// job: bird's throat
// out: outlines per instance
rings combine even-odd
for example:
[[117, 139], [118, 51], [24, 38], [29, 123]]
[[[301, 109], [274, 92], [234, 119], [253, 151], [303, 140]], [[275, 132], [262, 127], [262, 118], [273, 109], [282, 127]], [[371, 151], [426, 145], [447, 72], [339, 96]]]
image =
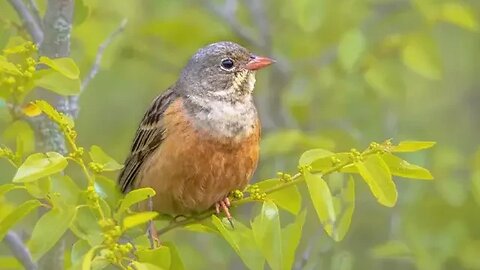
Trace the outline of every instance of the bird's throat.
[[193, 122], [199, 130], [206, 131], [220, 137], [232, 139], [236, 141], [239, 141], [253, 133], [257, 119], [257, 112], [250, 94], [246, 98], [241, 101], [234, 102], [218, 99], [213, 99], [206, 97], [191, 96], [187, 98], [186, 108], [189, 113], [190, 117], [195, 118]]

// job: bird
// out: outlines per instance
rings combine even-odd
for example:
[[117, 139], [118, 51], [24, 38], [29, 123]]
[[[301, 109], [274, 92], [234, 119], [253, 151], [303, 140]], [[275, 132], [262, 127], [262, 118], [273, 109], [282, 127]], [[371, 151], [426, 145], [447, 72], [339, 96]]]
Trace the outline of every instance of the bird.
[[259, 157], [259, 145], [261, 130], [261, 125], [253, 98], [256, 71], [275, 63], [273, 59], [256, 55], [237, 43], [225, 41], [210, 44], [198, 50], [189, 60], [175, 83], [155, 98], [145, 113], [136, 133], [128, 156], [117, 180], [122, 192], [126, 193], [134, 189], [148, 187], [155, 189], [155, 194], [151, 199], [150, 210], [173, 216], [186, 216], [212, 209], [218, 214], [222, 211], [231, 222], [229, 193], [235, 190], [243, 190], [248, 184], [256, 169]]

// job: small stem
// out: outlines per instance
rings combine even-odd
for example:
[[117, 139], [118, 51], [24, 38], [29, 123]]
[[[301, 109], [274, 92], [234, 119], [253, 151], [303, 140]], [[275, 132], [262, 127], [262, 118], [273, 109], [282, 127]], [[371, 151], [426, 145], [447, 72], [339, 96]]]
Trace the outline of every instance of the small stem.
[[[88, 186], [90, 186], [94, 187], [95, 181], [94, 179], [89, 172], [87, 167], [85, 164], [84, 160], [81, 158], [74, 158], [73, 160], [80, 166], [83, 173], [87, 179], [88, 183]], [[104, 214], [100, 204], [99, 204], [97, 200], [97, 204], [93, 208], [98, 211], [98, 213], [102, 220], [106, 219], [105, 218], [105, 214]]]
[[41, 27], [36, 20], [24, 3], [20, 0], [9, 0], [9, 1], [12, 6], [16, 11], [23, 22], [27, 30], [36, 44], [41, 44], [44, 38], [44, 34], [42, 29]]
[[90, 186], [94, 186], [94, 180], [91, 176], [83, 160], [84, 159], [80, 159], [77, 161], [80, 166], [82, 169], [82, 171], [87, 179], [89, 187]]
[[[214, 210], [207, 210], [197, 215], [191, 216], [183, 220], [178, 222], [174, 222], [157, 231], [157, 235], [161, 235], [173, 229], [187, 225], [196, 223], [205, 219], [216, 213]], [[272, 193], [300, 183], [305, 181], [304, 176], [300, 172], [291, 177], [290, 181], [280, 184], [265, 191], [266, 194], [270, 194]], [[354, 162], [350, 157], [349, 159], [331, 168], [321, 172], [322, 176], [326, 176], [340, 170], [346, 166], [354, 164]], [[247, 197], [232, 202], [231, 204], [233, 208], [247, 203], [260, 201], [259, 200], [255, 200], [251, 197]], [[379, 152], [379, 150], [373, 149], [368, 149], [361, 153], [363, 157], [375, 154]]]
[[32, 258], [32, 257], [28, 249], [21, 239], [16, 233], [12, 231], [8, 231], [4, 239], [4, 241], [11, 250], [16, 259], [22, 264], [25, 269], [30, 270], [34, 270], [38, 269], [38, 265], [36, 263]]

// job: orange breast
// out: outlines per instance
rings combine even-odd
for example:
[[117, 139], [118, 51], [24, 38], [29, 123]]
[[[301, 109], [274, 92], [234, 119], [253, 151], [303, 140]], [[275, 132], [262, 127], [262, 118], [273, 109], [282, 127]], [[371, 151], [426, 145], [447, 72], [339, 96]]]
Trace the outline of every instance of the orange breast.
[[159, 147], [149, 158], [142, 167], [139, 177], [138, 187], [152, 187], [157, 193], [153, 200], [155, 210], [159, 212], [173, 215], [188, 214], [205, 210], [211, 207], [218, 201], [222, 199], [232, 190], [244, 188], [252, 176], [258, 162], [260, 129], [258, 120], [253, 133], [235, 142], [226, 138], [217, 137], [213, 134], [195, 129], [186, 113], [181, 100], [177, 100], [166, 111], [164, 117], [165, 139]]

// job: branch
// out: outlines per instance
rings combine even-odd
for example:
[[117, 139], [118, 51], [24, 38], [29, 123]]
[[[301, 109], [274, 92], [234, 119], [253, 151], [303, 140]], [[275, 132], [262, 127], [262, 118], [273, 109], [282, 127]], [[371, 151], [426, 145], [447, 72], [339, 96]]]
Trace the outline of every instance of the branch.
[[256, 38], [254, 32], [247, 28], [242, 26], [238, 21], [235, 14], [237, 5], [237, 0], [226, 0], [224, 6], [220, 7], [216, 4], [213, 3], [209, 0], [204, 0], [204, 3], [208, 10], [209, 10], [224, 20], [225, 20], [232, 30], [238, 37], [255, 46], [261, 48], [263, 48], [265, 45], [263, 41]]
[[127, 19], [123, 19], [118, 27], [105, 39], [103, 43], [102, 42], [98, 48], [98, 50], [95, 59], [95, 61], [90, 71], [84, 79], [81, 86], [81, 92], [87, 87], [91, 80], [95, 77], [99, 70], [102, 58], [105, 50], [113, 41], [119, 34], [123, 32], [128, 22], [128, 20]]
[[[72, 0], [46, 0], [47, 4], [45, 14], [43, 18], [44, 28], [44, 38], [39, 47], [39, 55], [54, 58], [67, 57], [70, 55], [71, 33], [75, 2]], [[65, 139], [61, 130], [57, 124], [53, 122], [43, 114], [32, 119], [35, 129], [38, 147], [40, 151], [55, 151], [64, 154], [67, 152]], [[65, 238], [61, 238], [55, 245], [55, 246], [39, 259], [39, 269], [59, 270], [64, 268]], [[68, 113], [69, 109], [68, 104], [68, 98], [43, 89], [39, 89], [35, 92], [39, 94], [36, 98], [45, 100], [61, 112]]]
[[42, 43], [44, 38], [44, 34], [42, 29], [35, 17], [32, 15], [27, 7], [22, 1], [23, 0], [9, 0], [10, 3], [16, 11], [23, 22], [29, 33], [36, 44], [40, 44]]
[[271, 36], [270, 25], [268, 19], [267, 13], [265, 8], [264, 1], [252, 0], [247, 0], [246, 5], [250, 13], [250, 16], [254, 22], [254, 24], [259, 31], [260, 37], [262, 40], [263, 45], [262, 49], [270, 54], [271, 54]]
[[40, 12], [37, 5], [36, 0], [29, 0], [28, 5], [36, 21], [40, 27], [41, 28], [43, 29], [43, 25], [42, 20], [40, 16]]
[[32, 259], [31, 255], [29, 251], [20, 238], [15, 232], [11, 231], [9, 231], [5, 237], [4, 240], [10, 249], [17, 260], [22, 264], [25, 269], [30, 270], [36, 270], [39, 268], [36, 264]]
[[93, 64], [90, 70], [84, 79], [81, 86], [79, 95], [69, 97], [68, 100], [69, 115], [72, 115], [75, 119], [78, 115], [79, 109], [78, 102], [80, 94], [85, 90], [91, 81], [97, 74], [99, 71], [102, 58], [106, 49], [114, 40], [120, 34], [124, 31], [128, 21], [127, 19], [123, 19], [118, 27], [99, 45], [97, 53]]
[[[215, 214], [215, 210], [208, 210], [193, 216], [188, 217], [185, 219], [177, 222], [173, 222], [157, 231], [157, 234], [160, 235], [164, 234], [173, 229], [196, 223], [205, 219]], [[287, 182], [285, 182], [269, 189], [265, 190], [264, 193], [269, 194], [273, 193], [291, 186], [296, 185], [305, 181], [304, 175], [300, 172], [291, 177], [291, 179]], [[354, 160], [350, 158], [345, 161], [334, 166], [322, 172], [311, 171], [314, 173], [321, 173], [323, 177], [339, 171], [345, 167], [354, 164]], [[262, 200], [256, 200], [251, 197], [248, 197], [231, 202], [231, 207], [236, 207], [245, 204], [255, 202], [262, 202]], [[368, 149], [361, 154], [365, 157], [375, 154], [380, 151], [376, 149]]]

